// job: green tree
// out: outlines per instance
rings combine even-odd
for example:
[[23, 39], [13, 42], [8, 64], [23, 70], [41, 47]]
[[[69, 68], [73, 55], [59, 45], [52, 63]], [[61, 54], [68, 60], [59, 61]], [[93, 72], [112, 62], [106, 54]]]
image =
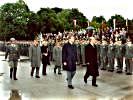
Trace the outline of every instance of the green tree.
[[55, 7], [51, 9], [55, 11], [55, 13], [58, 13], [62, 11], [64, 9], [61, 8]]
[[26, 26], [28, 22], [29, 10], [27, 4], [26, 6], [24, 2], [22, 2], [22, 0], [17, 1], [19, 2], [14, 3], [10, 3], [4, 4], [4, 5], [0, 7], [0, 24], [1, 22], [0, 27], [0, 35], [5, 38], [9, 38], [13, 36], [14, 37], [20, 39], [20, 37], [24, 37], [26, 36], [25, 29], [26, 31]]
[[69, 19], [68, 18], [71, 11], [70, 9], [63, 9], [62, 11], [57, 14], [57, 19], [59, 23], [58, 25], [59, 31], [63, 32], [65, 30], [71, 30], [72, 29], [71, 26], [72, 26], [68, 21]]
[[77, 26], [77, 30], [82, 29], [83, 29], [87, 28], [88, 24], [87, 23], [88, 19], [83, 15], [84, 14], [78, 11], [80, 10], [76, 9], [72, 9], [69, 16], [68, 17], [68, 22], [72, 24], [73, 24], [73, 20], [76, 20], [77, 23], [76, 28]]
[[92, 22], [91, 20], [90, 25], [96, 28], [101, 28], [101, 27], [104, 21], [105, 23], [106, 21], [105, 19], [104, 16], [98, 16], [100, 17], [94, 16], [93, 15]]
[[122, 27], [120, 28], [125, 27], [126, 27], [125, 24], [126, 26], [126, 21], [123, 16], [115, 14], [117, 15], [113, 16], [110, 16], [112, 17], [108, 20], [107, 24], [109, 27], [113, 27], [113, 19], [116, 19], [116, 26], [117, 28]]
[[33, 39], [39, 34], [41, 29], [40, 22], [40, 18], [36, 13], [30, 12], [29, 17], [29, 19], [26, 27], [27, 29], [26, 30], [26, 34], [28, 38], [29, 39]]
[[52, 31], [52, 33], [56, 32], [56, 29], [57, 25], [55, 24], [59, 23], [57, 21], [57, 17], [55, 12], [53, 12], [55, 11], [49, 8], [42, 8], [36, 13], [39, 15], [40, 21], [40, 28], [41, 26], [40, 32], [45, 33], [51, 33]]

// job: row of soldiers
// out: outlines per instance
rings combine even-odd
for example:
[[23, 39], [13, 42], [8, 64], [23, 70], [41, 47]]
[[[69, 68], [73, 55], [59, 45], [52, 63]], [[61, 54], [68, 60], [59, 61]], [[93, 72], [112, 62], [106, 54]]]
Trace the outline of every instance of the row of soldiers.
[[[118, 73], [122, 73], [124, 70], [124, 58], [125, 60], [125, 65], [126, 63], [125, 71], [127, 75], [131, 75], [133, 70], [133, 63], [132, 65], [133, 61], [133, 47], [132, 40], [128, 38], [129, 39], [123, 40], [122, 39], [118, 37], [118, 38], [114, 40], [115, 39], [110, 39], [109, 41], [105, 40], [107, 39], [97, 40], [96, 48], [97, 47], [98, 64], [100, 69], [103, 70], [107, 70], [111, 72], [113, 72], [115, 69], [116, 67], [116, 72]], [[79, 39], [81, 40], [77, 39], [76, 38], [75, 43], [77, 47], [77, 64], [79, 65], [86, 66], [85, 59], [85, 47], [89, 42], [89, 38], [85, 38], [83, 39]], [[51, 57], [50, 61], [52, 61], [53, 50], [54, 46], [54, 42], [50, 42], [49, 41], [48, 46], [50, 53]], [[62, 46], [63, 46], [64, 43], [68, 42], [67, 38], [66, 40], [58, 40], [56, 41], [60, 41]], [[115, 60], [116, 59], [117, 64], [115, 67]]]
[[[116, 68], [116, 72], [118, 73], [122, 73], [124, 70], [124, 58], [125, 60], [125, 65], [126, 63], [125, 71], [127, 75], [132, 75], [133, 67], [133, 45], [132, 40], [128, 38], [128, 39], [124, 41], [120, 38], [118, 38], [117, 41], [115, 41], [112, 39], [109, 40], [111, 41], [107, 41], [103, 39], [102, 41], [99, 41], [97, 40], [96, 48], [97, 47], [98, 64], [100, 69], [103, 70], [107, 70], [111, 72], [113, 72], [115, 69]], [[87, 40], [83, 39], [84, 40], [75, 40], [75, 43], [77, 47], [77, 64], [84, 66], [86, 66], [85, 61], [85, 47], [89, 42], [88, 38]], [[115, 67], [115, 60], [117, 63], [117, 64]], [[64, 43], [63, 41], [62, 46]]]
[[[132, 74], [132, 67], [129, 68], [129, 66], [131, 66], [132, 62], [131, 64], [133, 53], [133, 45], [129, 38], [126, 42], [127, 43], [123, 43], [123, 42], [120, 38], [116, 40], [118, 41], [113, 42], [115, 41], [111, 39], [109, 40], [111, 41], [107, 41], [104, 39], [101, 40], [103, 41], [98, 41], [97, 39], [97, 45], [96, 43], [97, 48], [98, 64], [100, 69], [103, 70], [107, 70], [111, 72], [113, 72], [115, 69], [115, 58], [117, 62], [117, 64], [116, 69], [117, 67], [117, 73], [122, 73], [124, 69], [123, 62], [125, 60], [123, 60], [125, 57], [126, 70], [125, 68], [126, 74]], [[85, 61], [85, 47], [89, 42], [89, 40], [85, 38], [83, 39], [77, 39], [76, 38], [75, 43], [77, 47], [77, 64], [79, 65], [86, 66]], [[53, 61], [53, 49], [55, 45], [55, 41], [51, 40], [49, 40], [48, 43], [48, 47], [50, 54], [50, 61]], [[19, 45], [20, 49], [24, 55], [26, 52], [26, 56], [28, 56], [28, 52], [27, 52], [30, 45], [28, 42], [27, 43], [23, 43], [23, 45]], [[68, 42], [67, 38], [66, 40], [59, 40], [62, 46], [63, 46], [64, 43]]]

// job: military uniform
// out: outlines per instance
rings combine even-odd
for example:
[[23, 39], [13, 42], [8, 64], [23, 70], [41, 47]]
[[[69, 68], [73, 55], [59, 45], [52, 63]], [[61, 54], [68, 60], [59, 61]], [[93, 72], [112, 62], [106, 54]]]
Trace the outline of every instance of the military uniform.
[[107, 44], [101, 44], [100, 47], [100, 57], [101, 61], [100, 61], [101, 63], [100, 68], [101, 66], [101, 70], [106, 70], [107, 68]]
[[126, 74], [128, 75], [132, 75], [133, 69], [133, 44], [129, 45], [127, 43], [126, 48], [125, 58], [126, 68]]
[[85, 48], [87, 44], [88, 43], [82, 43], [81, 46], [81, 53], [82, 61], [82, 65], [85, 66]]
[[116, 44], [115, 49], [115, 55], [117, 62], [117, 73], [122, 73], [123, 67], [123, 58], [125, 55], [125, 45], [123, 44]]
[[6, 51], [5, 58], [6, 60], [8, 55], [9, 55], [9, 59], [10, 73], [10, 77], [11, 79], [14, 78], [12, 79], [17, 80], [16, 75], [17, 70], [18, 60], [20, 57], [20, 55], [18, 45], [14, 44], [11, 43], [11, 44], [7, 46]]
[[108, 58], [108, 71], [112, 71], [110, 72], [114, 71], [114, 65], [115, 51], [115, 45], [113, 44], [109, 44], [108, 46], [108, 50], [107, 54]]
[[101, 63], [100, 58], [100, 44], [96, 44], [97, 52], [97, 58], [98, 62], [98, 66], [99, 68]]
[[81, 62], [81, 45], [78, 43], [76, 43], [77, 51], [77, 64], [80, 64]]
[[48, 44], [48, 48], [50, 53], [50, 61], [53, 61], [53, 57], [52, 59], [53, 56], [52, 53], [53, 55], [53, 49], [55, 44], [54, 43], [50, 41]]

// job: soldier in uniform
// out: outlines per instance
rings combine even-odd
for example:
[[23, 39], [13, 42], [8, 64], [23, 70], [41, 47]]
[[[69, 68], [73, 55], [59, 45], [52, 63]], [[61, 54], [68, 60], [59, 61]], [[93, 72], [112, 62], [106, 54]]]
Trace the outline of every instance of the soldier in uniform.
[[106, 70], [107, 68], [107, 42], [104, 40], [102, 40], [102, 44], [100, 46], [100, 53], [101, 65], [100, 64], [101, 70]]
[[53, 55], [52, 57], [53, 51], [53, 50], [55, 43], [54, 45], [54, 40], [49, 39], [48, 46], [49, 51], [50, 55], [49, 54], [50, 58], [49, 57], [50, 61], [53, 61], [53, 57], [52, 59]]
[[77, 64], [80, 65], [81, 61], [81, 46], [78, 39], [77, 41], [76, 39], [75, 43], [77, 48]]
[[17, 70], [18, 62], [20, 59], [19, 60], [20, 56], [19, 49], [17, 45], [16, 44], [15, 38], [11, 38], [10, 40], [11, 42], [10, 46], [9, 44], [6, 50], [5, 58], [6, 60], [8, 55], [9, 55], [9, 59], [10, 73], [10, 79], [12, 79], [17, 80], [16, 76]]
[[113, 72], [114, 70], [114, 65], [115, 51], [115, 46], [113, 40], [110, 39], [110, 44], [108, 46], [107, 57], [108, 55], [108, 71]]
[[129, 40], [127, 41], [126, 50], [125, 56], [126, 70], [126, 74], [128, 75], [132, 75], [133, 69], [133, 45], [131, 40]]
[[86, 40], [82, 40], [81, 48], [81, 52], [82, 62], [82, 66], [83, 66], [87, 65], [85, 63], [85, 46], [87, 45], [87, 41]]
[[115, 48], [115, 56], [117, 63], [117, 73], [122, 73], [123, 67], [123, 58], [125, 55], [125, 44], [122, 44], [122, 42], [120, 38], [119, 37], [117, 42], [116, 40], [116, 42], [115, 45], [116, 43]]
[[100, 63], [101, 65], [100, 60], [100, 47], [101, 43], [98, 39], [96, 45], [97, 51], [97, 55], [98, 63], [98, 67], [100, 67]]

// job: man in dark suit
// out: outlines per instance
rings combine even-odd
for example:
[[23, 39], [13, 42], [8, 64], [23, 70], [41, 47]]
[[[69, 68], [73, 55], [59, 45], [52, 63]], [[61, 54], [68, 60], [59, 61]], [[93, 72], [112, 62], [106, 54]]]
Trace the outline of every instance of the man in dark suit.
[[72, 80], [76, 72], [76, 68], [77, 54], [76, 45], [74, 43], [75, 39], [73, 35], [70, 35], [68, 38], [69, 42], [68, 40], [68, 43], [64, 44], [62, 51], [62, 59], [63, 65], [65, 65], [66, 66], [67, 74], [68, 88], [73, 89], [74, 87], [72, 85]]
[[97, 87], [98, 85], [96, 83], [96, 77], [99, 76], [98, 66], [97, 59], [97, 53], [96, 44], [95, 46], [96, 41], [94, 37], [90, 37], [90, 42], [85, 48], [85, 61], [87, 65], [87, 68], [86, 73], [84, 77], [84, 81], [87, 85], [87, 78], [90, 76], [92, 76], [92, 86], [93, 86]]

